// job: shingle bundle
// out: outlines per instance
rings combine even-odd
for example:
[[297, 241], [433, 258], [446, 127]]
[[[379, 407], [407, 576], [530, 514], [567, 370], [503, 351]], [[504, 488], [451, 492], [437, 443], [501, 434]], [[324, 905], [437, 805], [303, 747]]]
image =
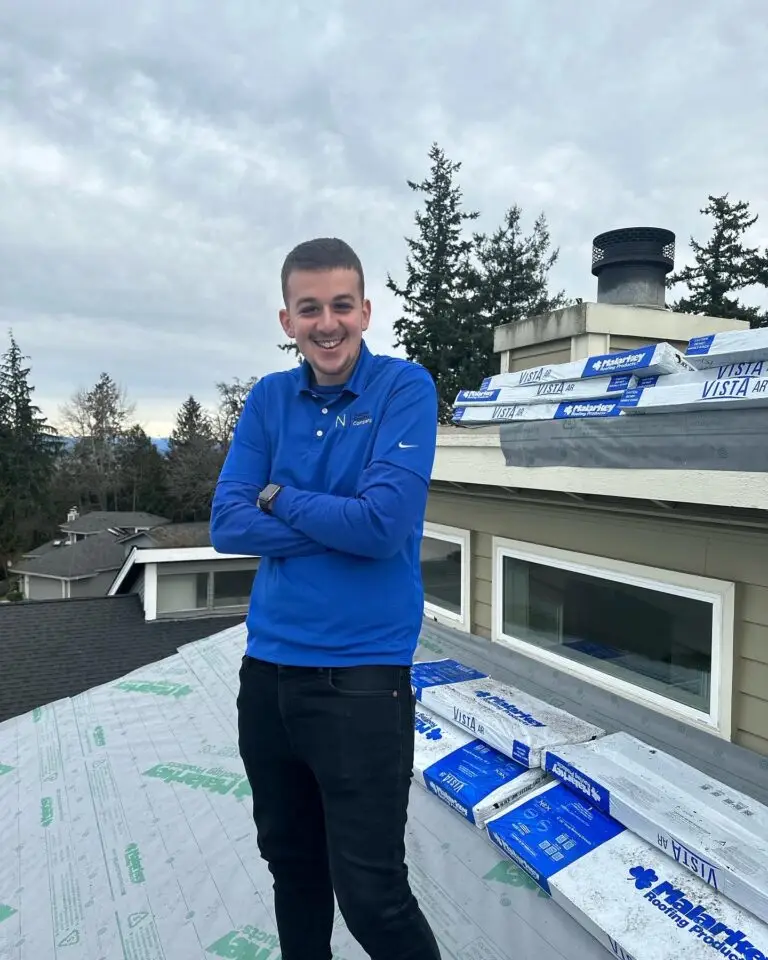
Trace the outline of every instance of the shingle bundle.
[[479, 390], [461, 390], [455, 399], [453, 422], [465, 427], [512, 421], [547, 420], [618, 416], [622, 413], [619, 400], [636, 382], [636, 377], [671, 374], [680, 370], [693, 370], [680, 352], [666, 342], [618, 353], [599, 355], [581, 360], [495, 375], [484, 380]]

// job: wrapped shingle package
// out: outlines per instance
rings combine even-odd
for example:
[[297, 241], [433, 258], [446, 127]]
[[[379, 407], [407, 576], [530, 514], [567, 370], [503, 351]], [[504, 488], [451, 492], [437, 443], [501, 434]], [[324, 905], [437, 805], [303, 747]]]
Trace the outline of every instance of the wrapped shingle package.
[[557, 781], [533, 790], [487, 823], [487, 837], [616, 957], [626, 960], [712, 960], [715, 956], [733, 960], [765, 960], [768, 955], [768, 925], [719, 894], [691, 872]]
[[500, 682], [455, 660], [445, 659], [415, 663], [411, 672], [411, 681], [417, 700], [434, 713], [469, 731], [472, 735], [525, 767], [540, 768], [544, 749], [566, 743], [589, 741], [604, 734], [603, 730], [509, 685]]
[[624, 413], [655, 413], [689, 411], [693, 410], [761, 407], [768, 405], [768, 376], [715, 379], [694, 383], [667, 384], [646, 388], [635, 388], [627, 390], [620, 400], [618, 405]]
[[622, 731], [588, 744], [559, 746], [545, 752], [544, 767], [596, 806], [733, 901], [768, 923], [768, 807]]
[[636, 377], [629, 386], [641, 388], [657, 386], [662, 387], [689, 384], [699, 384], [713, 380], [718, 380], [749, 377], [768, 377], [768, 360], [756, 360], [723, 364], [716, 366], [674, 374]]
[[416, 709], [414, 772], [416, 781], [469, 821], [482, 828], [489, 817], [494, 815], [514, 800], [541, 782], [546, 775], [541, 768], [534, 770], [522, 766], [481, 741], [466, 734], [462, 729], [439, 717], [420, 705]]
[[768, 360], [768, 327], [747, 330], [729, 331], [693, 338], [689, 341], [685, 356], [686, 361], [696, 368], [709, 368], [726, 364]]
[[598, 377], [583, 380], [560, 380], [544, 381], [517, 386], [504, 386], [479, 390], [461, 390], [457, 395], [454, 406], [465, 406], [507, 404], [537, 404], [563, 400], [601, 399], [607, 397], [617, 397], [635, 383], [634, 377], [626, 375]]
[[542, 420], [561, 420], [619, 416], [623, 413], [619, 400], [606, 399], [589, 401], [570, 401], [558, 403], [523, 404], [500, 404], [481, 406], [458, 406], [454, 408], [453, 421], [461, 425], [476, 425], [499, 422]]
[[633, 374], [639, 376], [648, 376], [673, 373], [695, 369], [680, 352], [668, 343], [662, 342], [641, 347], [635, 350], [593, 356], [580, 360], [531, 368], [518, 371], [493, 375], [483, 380], [480, 389], [484, 390], [505, 387], [515, 387], [547, 381], [570, 381], [591, 378]]

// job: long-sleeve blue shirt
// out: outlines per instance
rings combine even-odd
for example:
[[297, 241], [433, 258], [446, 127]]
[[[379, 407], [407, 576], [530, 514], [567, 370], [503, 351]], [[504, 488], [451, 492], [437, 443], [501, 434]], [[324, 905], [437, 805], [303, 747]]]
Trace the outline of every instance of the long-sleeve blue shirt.
[[[345, 387], [325, 388], [314, 385], [307, 362], [293, 370], [269, 375], [258, 381], [248, 398], [217, 485], [212, 508], [211, 543], [220, 552], [261, 556], [247, 619], [247, 654], [287, 665], [331, 666], [369, 663], [410, 664], [424, 614], [420, 566], [420, 545], [437, 433], [437, 394], [431, 377], [422, 366], [392, 357], [372, 355], [364, 343], [355, 369]], [[258, 508], [257, 495], [269, 481], [283, 486], [270, 515]]]

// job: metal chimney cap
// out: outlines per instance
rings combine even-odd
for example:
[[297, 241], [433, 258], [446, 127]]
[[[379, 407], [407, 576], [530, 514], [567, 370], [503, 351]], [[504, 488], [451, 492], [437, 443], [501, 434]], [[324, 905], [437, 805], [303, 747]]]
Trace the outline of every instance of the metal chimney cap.
[[675, 234], [668, 229], [649, 227], [633, 227], [611, 230], [598, 235], [593, 239], [592, 254], [592, 274], [596, 276], [607, 266], [623, 264], [649, 265], [661, 268], [664, 274], [668, 273], [674, 268], [675, 244]]

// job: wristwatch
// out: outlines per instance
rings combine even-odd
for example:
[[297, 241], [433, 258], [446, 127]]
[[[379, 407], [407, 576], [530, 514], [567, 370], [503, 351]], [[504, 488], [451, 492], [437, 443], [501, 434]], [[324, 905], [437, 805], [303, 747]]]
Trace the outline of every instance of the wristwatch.
[[263, 512], [271, 513], [272, 506], [282, 487], [274, 483], [269, 483], [260, 493], [258, 497], [258, 505]]

